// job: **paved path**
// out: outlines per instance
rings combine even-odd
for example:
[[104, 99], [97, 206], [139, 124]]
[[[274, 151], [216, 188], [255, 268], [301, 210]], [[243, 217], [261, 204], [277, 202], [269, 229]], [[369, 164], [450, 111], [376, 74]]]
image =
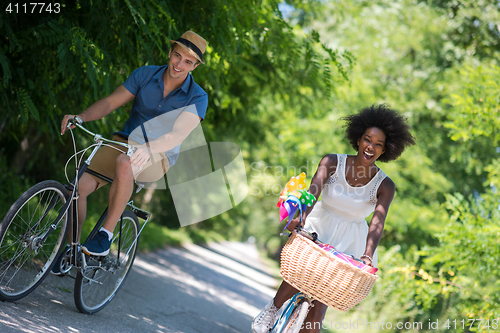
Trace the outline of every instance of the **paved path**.
[[15, 303], [0, 302], [0, 333], [21, 332], [158, 332], [215, 333], [251, 332], [250, 327], [251, 320], [273, 296], [277, 282], [270, 274], [268, 269], [259, 261], [257, 251], [252, 244], [227, 242], [204, 246], [191, 245], [175, 248], [170, 248], [147, 254], [140, 254], [136, 259], [132, 270], [124, 285], [115, 298], [106, 308], [96, 314], [90, 316], [79, 313], [74, 304], [73, 297], [73, 279], [50, 276], [30, 295]]

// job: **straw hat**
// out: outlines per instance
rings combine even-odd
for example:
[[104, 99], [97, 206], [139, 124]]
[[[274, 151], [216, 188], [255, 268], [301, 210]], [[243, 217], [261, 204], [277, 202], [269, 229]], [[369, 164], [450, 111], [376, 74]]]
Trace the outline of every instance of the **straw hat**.
[[203, 55], [206, 49], [207, 44], [206, 40], [191, 30], [184, 33], [181, 37], [176, 40], [171, 40], [172, 43], [176, 43], [182, 47], [201, 62], [201, 63], [205, 64], [203, 59]]

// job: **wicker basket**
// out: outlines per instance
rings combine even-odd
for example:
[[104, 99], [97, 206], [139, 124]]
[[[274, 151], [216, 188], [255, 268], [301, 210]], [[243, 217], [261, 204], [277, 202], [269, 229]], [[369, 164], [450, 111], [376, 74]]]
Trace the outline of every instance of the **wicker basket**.
[[280, 276], [288, 283], [302, 292], [327, 305], [335, 308], [341, 311], [347, 311], [359, 303], [367, 296], [378, 276], [361, 270], [339, 259], [334, 255], [327, 252], [305, 237], [294, 232], [291, 236], [281, 252], [281, 265]]

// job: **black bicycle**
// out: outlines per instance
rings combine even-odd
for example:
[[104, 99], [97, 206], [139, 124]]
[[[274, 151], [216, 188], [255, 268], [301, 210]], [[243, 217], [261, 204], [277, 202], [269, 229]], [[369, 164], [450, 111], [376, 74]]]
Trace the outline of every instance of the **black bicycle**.
[[[138, 217], [145, 220], [142, 229], [150, 219], [151, 214], [134, 206], [131, 200], [127, 205], [128, 210], [124, 211], [115, 229], [109, 254], [105, 256], [89, 256], [80, 251], [80, 244], [77, 240], [78, 220], [78, 183], [85, 171], [110, 183], [112, 180], [87, 168], [96, 152], [103, 146], [115, 148], [111, 144], [127, 148], [127, 155], [131, 156], [136, 148], [128, 144], [106, 139], [86, 129], [76, 121], [70, 119], [71, 123], [93, 137], [95, 143], [77, 153], [75, 138], [69, 125], [75, 153], [66, 164], [65, 171], [71, 159], [75, 158], [77, 174], [72, 182], [65, 186], [54, 180], [43, 181], [28, 189], [11, 207], [0, 224], [0, 299], [6, 301], [16, 301], [26, 296], [40, 285], [64, 250], [60, 266], [61, 273], [70, 275], [72, 269], [76, 270], [74, 293], [76, 307], [83, 313], [92, 314], [104, 308], [113, 298], [124, 282], [133, 264], [138, 246], [139, 235], [141, 231]], [[87, 239], [93, 238], [99, 231], [107, 215], [106, 209], [89, 235]], [[72, 228], [72, 241], [69, 248], [66, 246], [70, 224]], [[90, 156], [83, 162], [85, 152], [92, 149]], [[145, 184], [137, 184], [137, 193]]]

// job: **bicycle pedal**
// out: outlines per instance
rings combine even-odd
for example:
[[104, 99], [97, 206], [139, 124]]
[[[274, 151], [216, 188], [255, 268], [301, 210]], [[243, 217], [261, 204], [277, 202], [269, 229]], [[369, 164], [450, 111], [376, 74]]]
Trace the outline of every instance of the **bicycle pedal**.
[[148, 219], [149, 215], [149, 213], [139, 210], [138, 209], [135, 213], [137, 216], [138, 217], [144, 220]]
[[92, 255], [92, 254], [85, 252], [86, 251], [82, 249], [82, 253], [85, 255], [85, 259], [87, 260], [91, 259], [96, 261], [100, 261], [108, 255], [102, 256]]

